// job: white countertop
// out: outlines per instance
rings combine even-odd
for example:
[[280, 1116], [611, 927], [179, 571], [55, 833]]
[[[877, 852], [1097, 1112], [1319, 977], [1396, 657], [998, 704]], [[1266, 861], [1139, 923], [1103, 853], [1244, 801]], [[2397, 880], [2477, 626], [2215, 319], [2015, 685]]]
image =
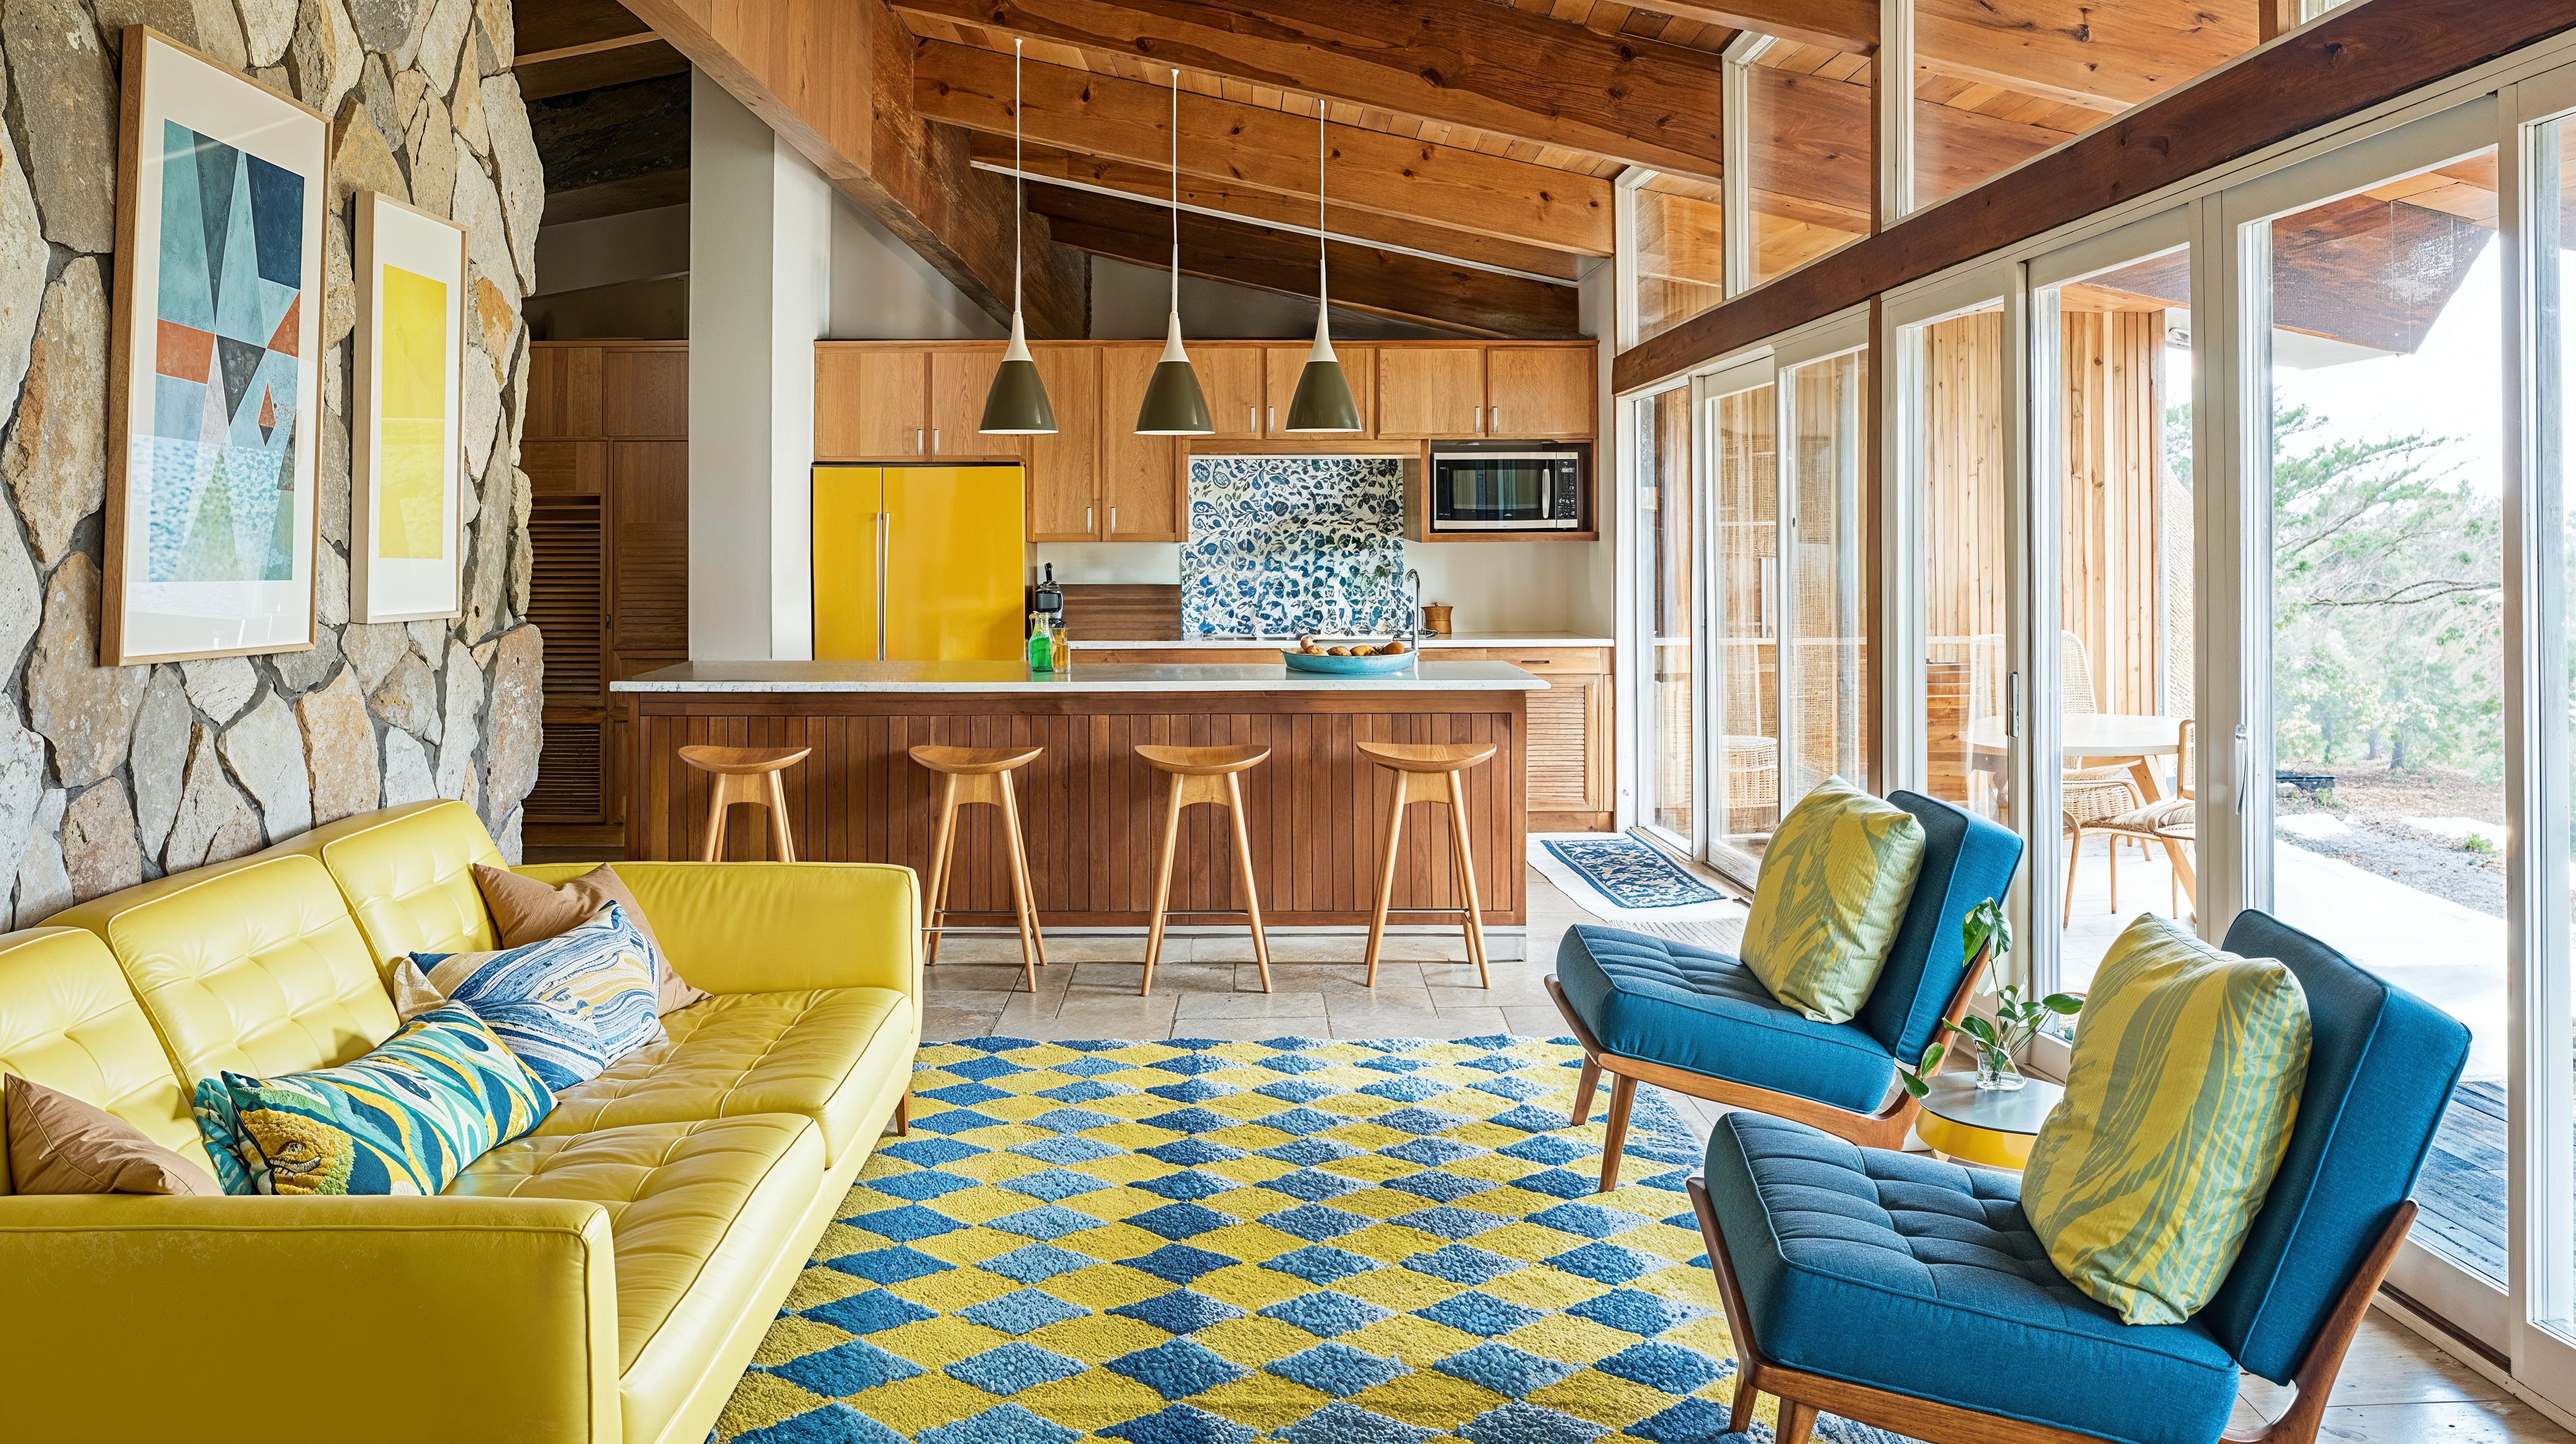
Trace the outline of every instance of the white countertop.
[[1118, 692], [1225, 693], [1547, 690], [1549, 683], [1508, 663], [1424, 661], [1400, 672], [1371, 676], [1335, 676], [1289, 671], [1282, 665], [1081, 664], [1058, 673], [1033, 673], [1021, 662], [886, 662], [738, 661], [683, 663], [610, 684], [617, 692], [762, 693], [850, 692], [859, 693], [977, 693]]
[[[1542, 648], [1609, 647], [1615, 644], [1612, 638], [1582, 636], [1570, 633], [1520, 632], [1426, 634], [1419, 639], [1424, 650], [1451, 648]], [[1283, 639], [1292, 644], [1294, 639], [1186, 638], [1173, 639], [1128, 640], [1110, 639], [1074, 639], [1069, 645], [1075, 649], [1133, 651], [1174, 649], [1280, 651]]]

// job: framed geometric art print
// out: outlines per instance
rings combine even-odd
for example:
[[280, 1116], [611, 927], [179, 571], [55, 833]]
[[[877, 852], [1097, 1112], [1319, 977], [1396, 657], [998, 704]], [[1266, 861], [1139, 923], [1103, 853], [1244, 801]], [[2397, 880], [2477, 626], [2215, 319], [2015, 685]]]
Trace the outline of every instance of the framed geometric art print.
[[320, 113], [272, 91], [143, 26], [124, 30], [117, 250], [109, 396], [109, 468], [100, 657], [112, 665], [305, 649], [315, 645], [316, 487], [328, 123]]
[[352, 619], [362, 624], [450, 618], [461, 614], [461, 553], [458, 540], [461, 472], [461, 367], [464, 362], [465, 230], [379, 192], [358, 193], [354, 254], [359, 303], [353, 416]]

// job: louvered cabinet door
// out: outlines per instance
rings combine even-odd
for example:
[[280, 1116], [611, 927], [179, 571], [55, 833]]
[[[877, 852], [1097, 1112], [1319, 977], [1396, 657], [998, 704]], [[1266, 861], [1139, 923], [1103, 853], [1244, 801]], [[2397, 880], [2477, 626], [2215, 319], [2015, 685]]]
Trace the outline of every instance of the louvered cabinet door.
[[528, 619], [540, 628], [547, 648], [543, 680], [543, 731], [537, 780], [525, 805], [529, 820], [550, 823], [598, 823], [604, 821], [607, 780], [604, 764], [606, 633], [603, 600], [607, 578], [606, 535], [599, 495], [541, 495], [532, 506], [529, 525], [532, 556]]
[[619, 441], [611, 444], [608, 481], [609, 555], [614, 559], [610, 591], [609, 645], [620, 654], [686, 654], [688, 650], [688, 443]]
[[1526, 759], [1526, 807], [1531, 831], [1593, 831], [1609, 826], [1607, 743], [1608, 678], [1600, 675], [1549, 674], [1549, 691], [1529, 693]]

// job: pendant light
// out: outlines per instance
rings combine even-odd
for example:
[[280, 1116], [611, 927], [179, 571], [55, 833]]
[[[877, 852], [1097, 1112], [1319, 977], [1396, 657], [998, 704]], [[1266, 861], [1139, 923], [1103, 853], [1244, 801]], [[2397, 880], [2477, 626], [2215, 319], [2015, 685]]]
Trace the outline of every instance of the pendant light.
[[1020, 51], [1024, 40], [1014, 38], [1014, 169], [1015, 247], [1014, 304], [1009, 346], [992, 382], [979, 431], [986, 435], [1056, 434], [1058, 428], [1045, 387], [1027, 346], [1021, 312], [1022, 272], [1021, 235], [1024, 231], [1025, 211], [1022, 199]]
[[1171, 71], [1172, 95], [1171, 169], [1173, 202], [1171, 212], [1172, 242], [1171, 303], [1165, 349], [1155, 369], [1138, 414], [1134, 432], [1140, 435], [1208, 435], [1214, 430], [1201, 386], [1184, 349], [1178, 306], [1179, 272], [1178, 266], [1177, 115], [1178, 70]]
[[1329, 309], [1325, 249], [1325, 162], [1328, 149], [1325, 128], [1324, 102], [1319, 98], [1317, 104], [1319, 146], [1318, 169], [1319, 306], [1315, 341], [1293, 397], [1284, 429], [1289, 432], [1357, 432], [1363, 429], [1359, 412], [1345, 375], [1332, 348], [1328, 323]]

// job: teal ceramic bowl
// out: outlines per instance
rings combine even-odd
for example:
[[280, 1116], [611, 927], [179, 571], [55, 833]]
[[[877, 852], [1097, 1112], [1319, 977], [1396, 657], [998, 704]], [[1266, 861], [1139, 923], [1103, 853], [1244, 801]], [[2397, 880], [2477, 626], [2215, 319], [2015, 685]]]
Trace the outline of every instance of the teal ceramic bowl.
[[1418, 653], [1413, 651], [1392, 655], [1352, 656], [1311, 655], [1290, 651], [1282, 651], [1283, 661], [1289, 670], [1329, 675], [1357, 676], [1390, 674], [1410, 670], [1418, 658]]

